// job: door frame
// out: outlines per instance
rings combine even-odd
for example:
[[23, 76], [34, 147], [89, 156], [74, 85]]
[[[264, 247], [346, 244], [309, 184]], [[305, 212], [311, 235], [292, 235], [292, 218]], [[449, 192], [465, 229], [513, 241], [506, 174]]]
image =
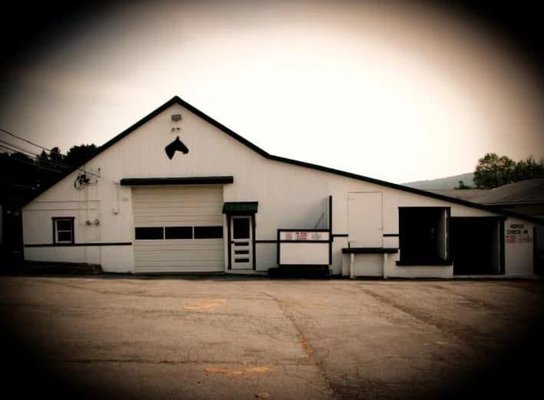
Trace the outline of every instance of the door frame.
[[256, 259], [255, 244], [256, 240], [255, 235], [256, 231], [255, 226], [255, 215], [251, 213], [233, 213], [231, 214], [227, 214], [227, 231], [228, 247], [227, 251], [228, 261], [228, 270], [233, 270], [233, 262], [232, 255], [234, 242], [232, 236], [232, 222], [233, 218], [248, 218], [250, 225], [250, 232], [251, 238], [249, 238], [249, 244], [251, 253], [250, 262], [250, 266], [252, 270], [256, 270]]

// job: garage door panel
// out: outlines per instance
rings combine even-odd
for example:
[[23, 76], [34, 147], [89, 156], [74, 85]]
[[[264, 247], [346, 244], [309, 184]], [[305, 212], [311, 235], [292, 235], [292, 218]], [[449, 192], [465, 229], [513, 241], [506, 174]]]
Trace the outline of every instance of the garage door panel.
[[[190, 200], [185, 199], [181, 198], [175, 198], [167, 199], [161, 198], [160, 202], [162, 206], [166, 207], [178, 204], [185, 206], [195, 206], [202, 205], [213, 207], [214, 205], [218, 205], [218, 201], [215, 199], [208, 199], [204, 198], [200, 200], [197, 198]], [[134, 202], [141, 208], [155, 208], [157, 199], [150, 198], [142, 199], [139, 197]]]
[[206, 215], [214, 214], [222, 210], [222, 206], [219, 204], [186, 204], [178, 202], [177, 203], [173, 202], [172, 204], [157, 204], [143, 207], [136, 203], [136, 216], [145, 215], [166, 214], [170, 213], [174, 210], [176, 210], [178, 214], [187, 215], [187, 214], [192, 215], [196, 213]]
[[138, 273], [147, 273], [151, 274], [159, 272], [162, 273], [170, 273], [174, 274], [185, 273], [203, 273], [220, 272], [216, 269], [210, 267], [206, 265], [201, 266], [197, 265], [192, 266], [190, 271], [181, 269], [177, 266], [171, 267], [162, 267], [160, 271], [157, 271], [157, 269], [152, 267], [143, 267], [139, 268]]
[[163, 227], [170, 226], [168, 227], [177, 226], [223, 226], [223, 221], [222, 217], [202, 216], [197, 216], [199, 222], [195, 222], [195, 217], [183, 216], [147, 216], [149, 217], [135, 219], [135, 226], [140, 227], [146, 227], [159, 226]]
[[[157, 187], [149, 187], [145, 188], [141, 187], [134, 188], [135, 192], [138, 196], [135, 200], [140, 203], [152, 203], [157, 201], [157, 193], [160, 192], [160, 198], [161, 202], [166, 203], [182, 202], [183, 203], [198, 203], [202, 201], [207, 202], [217, 202], [217, 192], [222, 191], [222, 187], [216, 187], [208, 189], [202, 187], [188, 186], [186, 187], [177, 187], [173, 188]], [[185, 192], [181, 194], [180, 189]]]
[[[205, 240], [194, 240], [189, 239], [185, 240], [165, 240], [166, 244], [159, 241], [153, 241], [157, 244], [151, 244], [141, 245], [137, 243], [134, 248], [143, 253], [150, 254], [159, 254], [162, 252], [167, 252], [171, 254], [177, 254], [190, 252], [194, 252], [195, 254], [213, 251], [218, 253], [218, 247], [223, 245], [223, 239], [210, 239], [205, 241], [208, 243], [198, 243]], [[145, 257], [145, 254], [141, 255]]]
[[196, 263], [191, 265], [190, 270], [180, 268], [178, 264], [172, 265], [162, 265], [159, 271], [157, 267], [151, 266], [144, 266], [139, 268], [137, 272], [140, 273], [158, 273], [156, 272], [165, 273], [187, 273], [210, 272], [220, 272], [216, 268], [212, 267], [207, 263], [200, 264]]
[[[157, 187], [133, 188], [133, 206], [135, 227], [168, 227], [223, 226], [222, 204], [223, 206], [222, 187], [203, 187]], [[134, 248], [136, 272], [211, 272], [224, 270], [224, 242], [222, 238], [212, 239], [173, 239], [151, 240], [135, 240]]]
[[181, 265], [186, 265], [201, 261], [217, 261], [222, 259], [222, 255], [215, 249], [193, 249], [179, 250], [167, 251], [163, 254], [159, 254], [159, 252], [155, 250], [150, 251], [140, 255], [139, 260], [142, 265], [149, 263], [158, 263], [158, 264], [170, 262], [171, 263], [177, 263]]

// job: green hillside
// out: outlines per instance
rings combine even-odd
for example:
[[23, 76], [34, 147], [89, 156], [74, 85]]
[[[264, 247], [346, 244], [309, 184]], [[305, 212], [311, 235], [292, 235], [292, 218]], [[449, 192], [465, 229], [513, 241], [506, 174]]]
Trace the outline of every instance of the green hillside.
[[459, 181], [463, 181], [465, 185], [469, 186], [473, 186], [473, 172], [448, 177], [435, 179], [431, 180], [425, 180], [406, 183], [402, 185], [414, 188], [424, 190], [440, 190], [453, 189], [459, 186]]

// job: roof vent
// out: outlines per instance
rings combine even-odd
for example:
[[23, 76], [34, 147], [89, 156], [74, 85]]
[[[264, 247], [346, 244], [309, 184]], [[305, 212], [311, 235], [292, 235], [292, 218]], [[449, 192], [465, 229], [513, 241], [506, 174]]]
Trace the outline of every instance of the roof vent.
[[172, 114], [171, 116], [171, 120], [175, 122], [180, 121], [182, 118], [181, 114]]

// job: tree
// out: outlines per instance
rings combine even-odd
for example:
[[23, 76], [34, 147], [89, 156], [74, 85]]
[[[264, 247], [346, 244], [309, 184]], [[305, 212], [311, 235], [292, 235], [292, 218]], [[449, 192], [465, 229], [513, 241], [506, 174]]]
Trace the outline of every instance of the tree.
[[54, 147], [47, 153], [44, 149], [36, 158], [36, 163], [41, 167], [46, 168], [50, 168], [55, 169], [59, 171], [65, 171], [68, 167], [64, 162], [65, 157], [60, 151], [59, 147]]
[[[14, 152], [12, 153], [0, 153], [0, 203], [14, 208], [19, 207], [42, 190], [58, 180], [62, 175], [62, 171], [45, 164], [41, 155], [35, 160], [22, 153]], [[40, 157], [42, 161], [38, 161]]]
[[517, 181], [529, 179], [538, 178], [544, 177], [544, 161], [537, 162], [533, 156], [529, 156], [526, 160], [521, 160], [516, 164], [515, 169], [515, 180]]
[[71, 147], [64, 158], [63, 162], [73, 167], [78, 167], [86, 162], [96, 154], [97, 149], [96, 145], [92, 144], [82, 144]]
[[65, 156], [57, 146], [48, 151], [43, 151], [33, 158], [18, 152], [0, 152], [0, 204], [7, 204], [18, 207], [62, 178], [65, 174], [87, 162], [97, 152], [97, 147], [93, 144], [87, 145], [83, 144], [71, 148]]
[[478, 189], [490, 189], [510, 183], [533, 178], [544, 177], [544, 161], [537, 162], [532, 155], [526, 159], [516, 162], [505, 156], [499, 156], [495, 153], [487, 153], [484, 157], [479, 160], [474, 173], [474, 183]]
[[65, 157], [60, 151], [61, 150], [57, 147], [54, 147], [50, 150], [49, 155], [49, 160], [54, 163], [59, 164], [63, 164]]
[[465, 184], [463, 180], [459, 180], [458, 182], [459, 186], [454, 189], [462, 190], [471, 189], [471, 187]]

